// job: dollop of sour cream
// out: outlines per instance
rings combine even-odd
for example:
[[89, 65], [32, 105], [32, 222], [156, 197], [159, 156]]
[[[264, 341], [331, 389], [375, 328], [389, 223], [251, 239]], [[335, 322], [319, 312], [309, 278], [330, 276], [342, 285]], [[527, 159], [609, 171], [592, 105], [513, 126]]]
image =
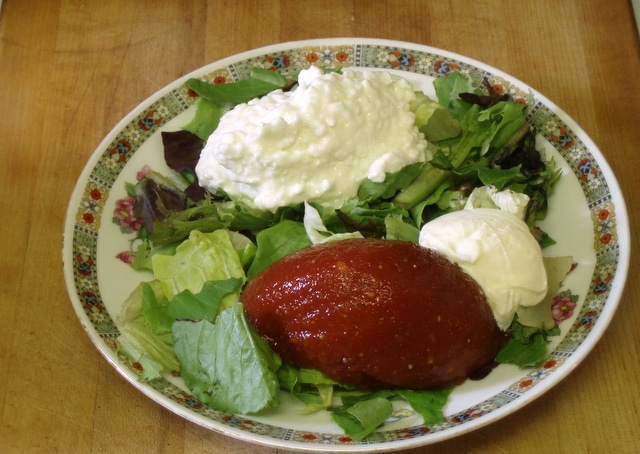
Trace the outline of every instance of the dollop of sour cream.
[[498, 325], [502, 330], [506, 330], [512, 322], [518, 308], [536, 305], [545, 297], [548, 285], [547, 275], [540, 246], [521, 217], [522, 207], [527, 205], [528, 197], [508, 191], [498, 193], [491, 188], [483, 188], [471, 199], [475, 203], [470, 203], [462, 210], [446, 214], [427, 223], [422, 227], [419, 238], [419, 244], [439, 252], [458, 265], [479, 284], [483, 290]]
[[297, 89], [287, 92], [277, 90], [263, 97], [237, 106], [223, 116], [217, 128], [208, 139], [195, 169], [201, 186], [211, 191], [220, 189], [233, 198], [260, 209], [273, 211], [279, 207], [310, 201], [337, 208], [356, 195], [360, 184], [365, 178], [382, 183], [387, 173], [393, 173], [412, 163], [428, 161], [432, 158], [425, 139], [414, 124], [415, 117], [409, 108], [409, 102], [415, 98], [414, 89], [408, 81], [385, 72], [361, 71], [346, 69], [341, 73], [324, 73], [318, 68], [312, 67], [300, 72]]

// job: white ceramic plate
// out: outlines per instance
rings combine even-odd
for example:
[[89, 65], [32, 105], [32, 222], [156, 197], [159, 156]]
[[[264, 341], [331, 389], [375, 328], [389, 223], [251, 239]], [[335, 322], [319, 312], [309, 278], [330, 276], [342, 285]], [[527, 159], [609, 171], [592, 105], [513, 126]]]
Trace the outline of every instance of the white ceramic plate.
[[[101, 353], [133, 386], [164, 407], [197, 424], [249, 442], [278, 448], [314, 451], [387, 451], [410, 448], [451, 438], [496, 421], [519, 409], [553, 387], [581, 362], [604, 333], [616, 309], [627, 274], [630, 253], [628, 217], [620, 189], [604, 157], [578, 125], [550, 101], [520, 81], [482, 63], [446, 51], [404, 42], [348, 38], [287, 43], [253, 50], [210, 64], [172, 83], [143, 102], [111, 131], [87, 162], [71, 198], [65, 227], [63, 253], [65, 278], [72, 303], [82, 325]], [[325, 412], [303, 418], [296, 413], [300, 406], [289, 396], [283, 394], [280, 408], [252, 416], [225, 414], [192, 398], [179, 378], [169, 377], [148, 383], [139, 382], [136, 370], [115, 353], [115, 339], [119, 331], [114, 321], [125, 298], [139, 282], [151, 276], [136, 272], [115, 257], [117, 253], [128, 249], [130, 240], [112, 221], [116, 200], [125, 197], [124, 182], [135, 182], [136, 173], [146, 164], [161, 172], [169, 171], [163, 163], [160, 130], [176, 131], [193, 116], [193, 99], [183, 84], [187, 78], [198, 77], [215, 82], [232, 81], [245, 77], [254, 66], [292, 71], [306, 68], [311, 64], [392, 71], [409, 79], [418, 87], [432, 94], [432, 80], [454, 69], [467, 73], [479, 85], [485, 77], [496, 87], [527, 103], [528, 121], [540, 131], [539, 146], [562, 167], [563, 175], [551, 200], [549, 215], [542, 226], [558, 243], [545, 251], [546, 255], [571, 255], [578, 266], [566, 280], [559, 297], [577, 304], [570, 318], [561, 324], [562, 334], [554, 338], [548, 359], [539, 368], [524, 370], [502, 364], [483, 380], [466, 382], [452, 393], [444, 422], [427, 428], [409, 408], [397, 407], [393, 421], [361, 443], [345, 437]]]

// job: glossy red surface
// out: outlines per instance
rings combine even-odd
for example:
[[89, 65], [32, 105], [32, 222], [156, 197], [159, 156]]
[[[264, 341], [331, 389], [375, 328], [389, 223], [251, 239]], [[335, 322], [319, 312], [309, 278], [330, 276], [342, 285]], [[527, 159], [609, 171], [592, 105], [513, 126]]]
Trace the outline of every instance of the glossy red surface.
[[490, 309], [479, 286], [458, 267], [439, 254], [409, 242], [367, 239], [353, 239], [315, 245], [287, 256], [266, 269], [247, 285], [242, 298], [248, 316], [253, 325], [285, 362], [320, 370], [337, 381], [369, 389], [392, 388], [396, 387], [416, 389], [440, 387], [459, 382], [492, 360], [503, 343], [505, 335], [497, 327]]

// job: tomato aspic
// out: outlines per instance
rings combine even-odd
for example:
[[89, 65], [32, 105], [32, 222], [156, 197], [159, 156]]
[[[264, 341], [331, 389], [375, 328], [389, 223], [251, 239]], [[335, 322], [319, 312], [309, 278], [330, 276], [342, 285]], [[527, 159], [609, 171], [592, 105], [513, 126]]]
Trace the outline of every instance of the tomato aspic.
[[438, 253], [410, 242], [372, 239], [349, 239], [318, 244], [288, 255], [266, 268], [248, 284], [241, 297], [247, 316], [260, 335], [267, 340], [283, 361], [297, 366], [317, 369], [338, 382], [370, 390], [397, 388], [420, 389], [438, 388], [462, 382], [472, 374], [491, 363], [506, 340], [506, 335], [497, 326], [491, 310], [479, 285], [456, 265]]

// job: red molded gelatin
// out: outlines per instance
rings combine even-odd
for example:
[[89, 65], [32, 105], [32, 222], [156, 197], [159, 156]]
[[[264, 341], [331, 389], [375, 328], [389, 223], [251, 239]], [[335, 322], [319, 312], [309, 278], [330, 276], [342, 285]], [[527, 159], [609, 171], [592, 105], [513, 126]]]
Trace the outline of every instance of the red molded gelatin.
[[286, 256], [265, 269], [247, 285], [242, 297], [247, 316], [257, 331], [287, 363], [319, 370], [336, 381], [370, 390], [397, 388], [420, 389], [438, 388], [459, 383], [493, 360], [507, 338], [497, 326], [491, 310], [479, 285], [456, 265], [440, 254], [411, 242], [371, 239], [350, 239], [315, 245]]

